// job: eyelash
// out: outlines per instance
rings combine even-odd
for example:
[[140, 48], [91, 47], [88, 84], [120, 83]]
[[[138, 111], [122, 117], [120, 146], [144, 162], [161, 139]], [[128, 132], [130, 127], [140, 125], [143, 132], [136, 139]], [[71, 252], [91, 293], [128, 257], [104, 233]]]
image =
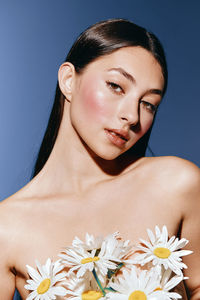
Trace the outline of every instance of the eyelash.
[[[106, 83], [111, 90], [115, 93], [117, 94], [121, 94], [125, 92], [124, 91], [121, 86], [113, 82], [106, 82]], [[121, 91], [120, 92], [115, 89], [120, 88]]]
[[157, 106], [150, 103], [146, 101], [142, 100], [139, 102], [142, 103], [144, 106], [145, 104], [146, 109], [153, 114], [156, 112], [157, 108]]
[[[113, 82], [106, 82], [106, 83], [111, 90], [115, 93], [119, 95], [123, 93], [124, 93], [124, 91], [121, 86]], [[139, 102], [142, 103], [145, 107], [147, 110], [148, 111], [153, 114], [156, 112], [157, 108], [157, 106], [150, 103], [146, 101], [142, 100]], [[118, 88], [120, 88], [121, 91], [120, 92], [115, 90]]]

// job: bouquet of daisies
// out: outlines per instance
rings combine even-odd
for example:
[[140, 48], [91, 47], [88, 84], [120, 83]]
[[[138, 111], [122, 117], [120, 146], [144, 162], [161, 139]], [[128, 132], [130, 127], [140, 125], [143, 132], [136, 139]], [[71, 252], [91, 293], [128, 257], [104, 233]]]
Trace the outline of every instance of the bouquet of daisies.
[[180, 299], [181, 295], [171, 290], [183, 280], [187, 278], [183, 276], [182, 270], [187, 267], [182, 261], [181, 257], [192, 253], [192, 251], [186, 250], [180, 250], [189, 242], [185, 238], [179, 239], [174, 236], [169, 239], [166, 225], [161, 230], [156, 225], [154, 234], [149, 228], [147, 230], [149, 241], [140, 239], [140, 243], [136, 248], [130, 245], [130, 241], [123, 241], [120, 237], [118, 232], [110, 235], [104, 238], [98, 237], [96, 238], [92, 235], [86, 234], [85, 241], [80, 240], [77, 236], [72, 242], [72, 246], [67, 247], [58, 255], [60, 259], [53, 263], [49, 258], [43, 267], [37, 260], [36, 262], [37, 270], [27, 265], [27, 269], [31, 279], [27, 281], [25, 288], [31, 291], [27, 299], [45, 300], [58, 299], [85, 300], [112, 299], [127, 300], [163, 300]]

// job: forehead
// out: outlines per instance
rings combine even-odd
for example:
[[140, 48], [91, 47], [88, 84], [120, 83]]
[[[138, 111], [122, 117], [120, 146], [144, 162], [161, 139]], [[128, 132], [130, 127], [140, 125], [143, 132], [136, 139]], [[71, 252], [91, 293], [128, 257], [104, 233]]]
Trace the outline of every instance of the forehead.
[[143, 48], [138, 46], [130, 47], [124, 47], [117, 50], [109, 54], [102, 56], [98, 58], [94, 61], [89, 64], [88, 65], [85, 70], [86, 73], [94, 74], [100, 72], [104, 72], [105, 74], [109, 70], [113, 68], [123, 68], [127, 72], [131, 74], [137, 81], [141, 81], [141, 79], [144, 84], [148, 83], [151, 87], [152, 85], [156, 88], [162, 88], [164, 84], [164, 80], [161, 67], [157, 60], [153, 56], [150, 52]]

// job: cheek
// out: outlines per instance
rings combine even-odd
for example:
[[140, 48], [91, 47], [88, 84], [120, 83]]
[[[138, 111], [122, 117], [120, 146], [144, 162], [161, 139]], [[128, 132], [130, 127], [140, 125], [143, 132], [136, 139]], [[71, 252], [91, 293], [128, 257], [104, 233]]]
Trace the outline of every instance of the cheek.
[[141, 128], [142, 134], [145, 134], [151, 126], [153, 122], [154, 116], [147, 112], [147, 113], [145, 112], [141, 121]]
[[82, 94], [81, 100], [83, 113], [90, 119], [94, 119], [96, 120], [103, 121], [108, 117], [111, 115], [112, 110], [110, 106], [109, 105], [108, 100], [104, 91], [96, 86], [95, 82], [91, 82], [93, 81], [91, 79], [89, 86], [87, 85], [82, 89], [81, 96]]

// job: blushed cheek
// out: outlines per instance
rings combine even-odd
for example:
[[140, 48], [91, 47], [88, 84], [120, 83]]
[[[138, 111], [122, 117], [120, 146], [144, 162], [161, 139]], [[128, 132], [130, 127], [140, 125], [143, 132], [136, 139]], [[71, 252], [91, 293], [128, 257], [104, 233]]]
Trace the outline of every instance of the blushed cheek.
[[82, 95], [82, 109], [84, 110], [84, 114], [90, 119], [94, 119], [99, 121], [103, 121], [111, 115], [111, 107], [109, 107], [108, 98], [107, 100], [106, 96], [103, 91], [98, 90], [98, 88], [95, 88], [95, 83], [94, 86], [92, 82], [90, 82], [90, 86], [88, 87], [89, 86], [84, 87], [84, 89]]

